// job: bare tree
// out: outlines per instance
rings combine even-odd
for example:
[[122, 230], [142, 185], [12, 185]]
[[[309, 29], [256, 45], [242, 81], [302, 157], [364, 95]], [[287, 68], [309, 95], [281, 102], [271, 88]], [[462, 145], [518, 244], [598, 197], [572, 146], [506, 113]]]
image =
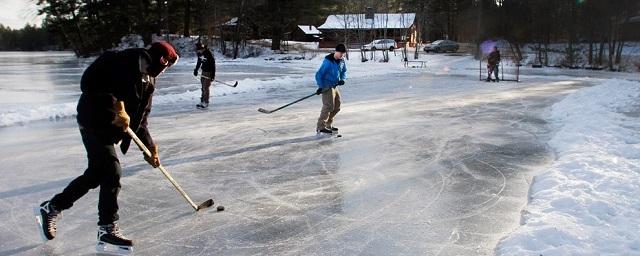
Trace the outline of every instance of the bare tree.
[[[383, 39], [387, 39], [388, 38], [387, 34], [388, 30], [389, 12], [389, 2], [390, 1], [386, 0], [384, 2], [384, 8], [385, 12], [384, 15], [381, 15], [381, 19], [382, 17], [383, 19], [382, 23], [384, 24], [383, 33]], [[386, 44], [382, 44], [385, 48], [386, 49], [382, 49], [383, 58], [383, 62], [387, 62], [389, 61], [388, 50], [389, 49]]]
[[183, 34], [185, 37], [189, 37], [190, 35], [190, 31], [191, 11], [191, 1], [189, 0], [184, 0], [185, 7], [184, 8], [184, 20], [183, 24], [184, 26], [183, 30]]
[[625, 43], [621, 31], [622, 25], [629, 21], [632, 16], [636, 14], [640, 6], [636, 1], [630, 0], [622, 0], [611, 2], [606, 6], [606, 12], [609, 18], [608, 45], [608, 57], [609, 55], [608, 64], [609, 70], [613, 71], [617, 69], [615, 66], [620, 64], [622, 52]]
[[243, 26], [245, 10], [245, 0], [240, 0], [238, 4], [239, 6], [237, 19], [235, 27], [235, 33], [234, 31], [232, 46], [233, 44], [233, 59], [235, 59], [239, 56], [239, 52], [242, 39], [241, 34], [241, 27]]

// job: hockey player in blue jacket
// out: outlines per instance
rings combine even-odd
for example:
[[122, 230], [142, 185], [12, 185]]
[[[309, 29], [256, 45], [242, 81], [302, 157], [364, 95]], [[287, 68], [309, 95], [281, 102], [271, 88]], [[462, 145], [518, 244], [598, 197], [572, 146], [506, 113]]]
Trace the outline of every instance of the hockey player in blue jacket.
[[338, 128], [332, 126], [334, 118], [340, 110], [341, 101], [340, 93], [336, 86], [340, 85], [344, 85], [346, 78], [346, 64], [343, 57], [346, 52], [346, 47], [342, 44], [337, 44], [335, 53], [331, 53], [325, 57], [322, 64], [317, 72], [315, 77], [318, 88], [315, 94], [322, 95], [322, 99], [323, 105], [320, 116], [318, 120], [316, 130], [318, 133], [331, 134], [338, 131]]

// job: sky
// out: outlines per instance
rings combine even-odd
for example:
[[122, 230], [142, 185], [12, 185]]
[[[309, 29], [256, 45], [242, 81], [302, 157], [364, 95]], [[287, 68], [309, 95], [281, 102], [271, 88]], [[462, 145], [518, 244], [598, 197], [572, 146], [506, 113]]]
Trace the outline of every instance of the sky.
[[14, 29], [19, 29], [24, 27], [28, 23], [32, 25], [40, 25], [42, 18], [37, 16], [37, 11], [36, 0], [0, 0], [0, 24], [10, 27]]

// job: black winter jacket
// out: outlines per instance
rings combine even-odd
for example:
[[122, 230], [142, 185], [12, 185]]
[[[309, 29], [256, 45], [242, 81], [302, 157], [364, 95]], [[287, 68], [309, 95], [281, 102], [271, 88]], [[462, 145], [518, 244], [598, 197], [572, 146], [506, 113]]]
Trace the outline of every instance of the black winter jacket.
[[106, 52], [99, 57], [84, 71], [81, 81], [82, 94], [77, 105], [77, 120], [80, 126], [92, 130], [98, 131], [102, 138], [111, 143], [116, 143], [122, 139], [121, 148], [122, 152], [126, 153], [132, 140], [121, 128], [111, 124], [115, 116], [114, 105], [117, 101], [124, 101], [126, 113], [130, 116], [130, 127], [143, 142], [147, 146], [151, 148], [154, 144], [147, 128], [147, 118], [151, 109], [153, 93], [155, 89], [155, 78], [148, 75], [141, 70], [143, 61], [151, 62], [151, 58], [146, 49], [129, 49], [117, 52]]
[[201, 67], [203, 72], [211, 72], [211, 78], [215, 77], [215, 70], [216, 72], [215, 64], [215, 60], [213, 56], [213, 55], [209, 49], [205, 49], [203, 53], [203, 54], [198, 56], [197, 64], [195, 69], [196, 71]]

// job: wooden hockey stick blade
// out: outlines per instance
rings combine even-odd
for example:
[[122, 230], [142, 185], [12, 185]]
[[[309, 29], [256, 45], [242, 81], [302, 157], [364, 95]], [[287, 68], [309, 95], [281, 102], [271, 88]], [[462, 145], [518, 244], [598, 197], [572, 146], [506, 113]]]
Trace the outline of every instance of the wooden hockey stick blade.
[[213, 199], [210, 199], [206, 201], [197, 206], [196, 212], [197, 211], [198, 211], [202, 209], [204, 209], [212, 206], [214, 203]]

